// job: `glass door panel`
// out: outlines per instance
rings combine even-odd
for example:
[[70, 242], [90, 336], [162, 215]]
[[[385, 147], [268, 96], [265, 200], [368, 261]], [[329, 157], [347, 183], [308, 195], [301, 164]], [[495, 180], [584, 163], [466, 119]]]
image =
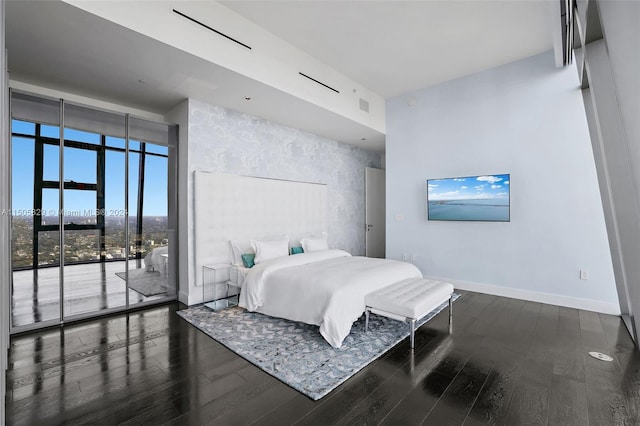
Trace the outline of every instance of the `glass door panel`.
[[175, 296], [175, 286], [169, 284], [169, 264], [168, 199], [168, 160], [167, 147], [146, 142], [137, 142], [131, 145], [139, 149], [138, 153], [130, 148], [129, 173], [129, 207], [131, 256], [136, 259], [130, 263], [129, 277], [130, 299], [131, 304]]
[[[109, 310], [126, 309], [137, 304], [176, 298], [176, 257], [170, 254], [177, 246], [176, 198], [177, 166], [175, 156], [178, 128], [75, 105], [13, 92], [12, 97], [12, 200], [13, 204], [12, 225], [13, 238], [12, 325], [15, 332], [68, 320], [95, 316]], [[59, 120], [60, 111], [64, 111], [64, 142], [61, 147]], [[152, 139], [159, 143], [144, 142]]]
[[[12, 264], [13, 274], [11, 286], [12, 303], [11, 320], [11, 327], [31, 327], [35, 324], [44, 323], [57, 323], [60, 318], [60, 289], [59, 282], [60, 274], [59, 265], [60, 243], [59, 233], [55, 230], [58, 220], [58, 191], [53, 189], [43, 194], [42, 186], [44, 146], [40, 138], [42, 126], [31, 122], [16, 120], [12, 120], [12, 246]], [[54, 134], [59, 127], [48, 126]]]
[[105, 151], [102, 143], [103, 137], [94, 133], [65, 129], [64, 168], [64, 238], [65, 242], [64, 259], [64, 283], [65, 318], [97, 314], [101, 311], [126, 306], [126, 269], [122, 263], [107, 262], [106, 237], [105, 182], [111, 171], [105, 169]]
[[145, 263], [145, 253], [143, 249], [141, 230], [143, 225], [143, 210], [138, 215], [139, 204], [138, 202], [143, 186], [139, 180], [141, 162], [143, 158], [140, 151], [140, 143], [136, 141], [129, 141], [128, 178], [128, 234], [129, 256], [128, 268], [129, 278], [128, 282], [129, 290], [129, 302], [131, 306], [145, 301], [148, 296], [153, 296], [154, 291], [146, 291], [143, 287], [143, 283], [148, 282], [153, 286], [152, 278], [146, 278], [150, 275], [157, 275], [149, 263], [149, 271], [153, 274], [147, 274], [147, 269]]
[[105, 206], [104, 216], [105, 220], [105, 245], [104, 249], [106, 261], [120, 262], [123, 272], [126, 268], [126, 241], [125, 228], [126, 218], [124, 190], [125, 188], [125, 152], [107, 150], [105, 167], [106, 171], [105, 188], [104, 194]]
[[34, 316], [35, 322], [57, 320], [60, 318], [60, 289], [59, 285], [60, 273], [59, 263], [60, 253], [60, 234], [56, 229], [51, 231], [39, 231], [37, 236], [38, 246], [38, 267], [34, 271], [33, 277], [34, 289], [33, 296]]
[[65, 317], [94, 313], [107, 309], [125, 306], [125, 278], [121, 263], [112, 263], [100, 262], [101, 255], [100, 242], [100, 230], [65, 230], [65, 254], [64, 281]]

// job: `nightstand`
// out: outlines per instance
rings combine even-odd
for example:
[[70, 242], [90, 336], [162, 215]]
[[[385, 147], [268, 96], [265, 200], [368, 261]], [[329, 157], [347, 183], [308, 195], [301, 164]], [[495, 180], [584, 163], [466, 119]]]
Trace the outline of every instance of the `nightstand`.
[[[228, 297], [228, 280], [220, 280], [221, 273], [230, 269], [232, 265], [230, 264], [224, 264], [203, 265], [202, 270], [203, 301], [205, 306], [213, 310], [218, 310], [237, 305], [237, 302]], [[225, 297], [218, 298], [218, 287], [222, 285], [226, 285], [227, 291]]]

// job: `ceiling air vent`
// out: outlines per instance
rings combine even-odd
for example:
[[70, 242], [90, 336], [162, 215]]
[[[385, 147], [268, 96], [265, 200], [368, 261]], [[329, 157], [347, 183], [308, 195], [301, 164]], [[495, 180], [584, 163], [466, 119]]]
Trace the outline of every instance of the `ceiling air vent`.
[[328, 85], [301, 72], [299, 72], [300, 75], [316, 83], [337, 93], [341, 93], [338, 90]]
[[252, 49], [250, 46], [235, 39], [197, 20], [173, 8], [173, 12], [184, 18], [201, 26], [213, 32], [250, 50]]
[[369, 111], [369, 102], [361, 98], [359, 100], [359, 106], [360, 110], [361, 110], [368, 113]]

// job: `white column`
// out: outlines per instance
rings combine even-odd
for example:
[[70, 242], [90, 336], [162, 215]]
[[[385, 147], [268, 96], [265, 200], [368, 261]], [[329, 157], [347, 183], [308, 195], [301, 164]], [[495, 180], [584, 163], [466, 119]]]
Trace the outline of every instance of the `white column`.
[[4, 186], [0, 190], [0, 408], [0, 424], [5, 424], [5, 399], [7, 359], [7, 352], [9, 344], [10, 310], [10, 305], [9, 301], [11, 276], [10, 215], [6, 213], [10, 211], [10, 186], [11, 162], [9, 138], [8, 78], [7, 73], [7, 56], [5, 48], [5, 20], [4, 16], [5, 6], [5, 0], [0, 0], [0, 141], [0, 185]]

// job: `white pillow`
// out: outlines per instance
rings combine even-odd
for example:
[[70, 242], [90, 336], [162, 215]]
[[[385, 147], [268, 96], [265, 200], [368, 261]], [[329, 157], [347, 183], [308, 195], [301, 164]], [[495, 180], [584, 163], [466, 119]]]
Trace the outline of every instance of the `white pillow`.
[[243, 266], [243, 262], [241, 256], [248, 253], [255, 253], [254, 248], [253, 248], [250, 240], [230, 240], [230, 242], [232, 253], [232, 264], [239, 266]]
[[323, 233], [322, 237], [309, 237], [301, 239], [300, 242], [302, 246], [305, 253], [316, 251], [328, 250], [328, 246], [327, 237], [326, 233]]
[[289, 255], [289, 239], [287, 235], [279, 239], [275, 240], [257, 241], [251, 239], [251, 243], [256, 254], [254, 262], [258, 264], [266, 260]]

